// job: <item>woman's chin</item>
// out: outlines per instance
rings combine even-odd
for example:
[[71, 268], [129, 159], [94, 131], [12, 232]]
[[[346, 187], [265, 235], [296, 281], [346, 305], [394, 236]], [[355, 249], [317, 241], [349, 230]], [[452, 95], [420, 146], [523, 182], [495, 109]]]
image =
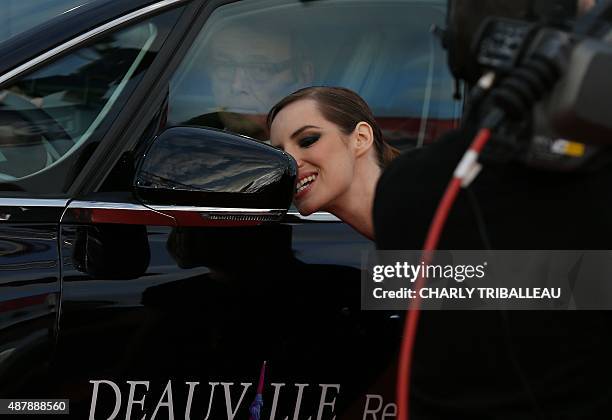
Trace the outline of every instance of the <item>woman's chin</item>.
[[298, 212], [303, 216], [308, 216], [315, 212], [317, 210], [306, 206], [304, 206], [296, 205]]

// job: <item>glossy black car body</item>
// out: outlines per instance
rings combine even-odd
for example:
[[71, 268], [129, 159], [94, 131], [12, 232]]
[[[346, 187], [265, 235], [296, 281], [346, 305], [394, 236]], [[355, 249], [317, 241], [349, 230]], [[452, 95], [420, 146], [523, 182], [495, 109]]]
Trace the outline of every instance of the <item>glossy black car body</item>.
[[[264, 418], [361, 418], [366, 411], [376, 418], [393, 414], [393, 377], [401, 319], [396, 313], [360, 311], [359, 290], [361, 253], [374, 246], [328, 213], [304, 217], [289, 208], [286, 191], [292, 191], [296, 176], [288, 169], [276, 186], [250, 202], [239, 195], [252, 184], [229, 191], [229, 176], [224, 176], [217, 195], [175, 193], [177, 189], [196, 186], [140, 173], [152, 141], [163, 134], [170, 79], [211, 13], [227, 1], [136, 0], [89, 2], [0, 44], [0, 89], [99, 38], [159, 14], [168, 13], [166, 38], [135, 81], [93, 133], [81, 153], [20, 181], [3, 180], [0, 202], [0, 398], [69, 398], [71, 418], [112, 418], [116, 408], [118, 418], [169, 417], [214, 418], [245, 418], [255, 395], [261, 366], [266, 361]], [[218, 148], [199, 152], [223, 155], [227, 159], [215, 171], [234, 166], [242, 174], [250, 167], [236, 147], [218, 144]], [[244, 207], [259, 210], [242, 216], [233, 210]], [[208, 139], [225, 134], [193, 130]], [[188, 146], [176, 167], [192, 158]], [[202, 189], [214, 192], [209, 179]]]

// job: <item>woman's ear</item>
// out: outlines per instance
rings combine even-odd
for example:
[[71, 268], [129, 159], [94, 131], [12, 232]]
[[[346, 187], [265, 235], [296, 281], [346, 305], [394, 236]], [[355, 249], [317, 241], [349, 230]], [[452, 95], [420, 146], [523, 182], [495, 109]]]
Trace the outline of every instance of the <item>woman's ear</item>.
[[373, 130], [370, 124], [366, 122], [362, 121], [357, 124], [353, 133], [355, 137], [354, 147], [356, 158], [364, 155], [372, 148], [374, 140]]

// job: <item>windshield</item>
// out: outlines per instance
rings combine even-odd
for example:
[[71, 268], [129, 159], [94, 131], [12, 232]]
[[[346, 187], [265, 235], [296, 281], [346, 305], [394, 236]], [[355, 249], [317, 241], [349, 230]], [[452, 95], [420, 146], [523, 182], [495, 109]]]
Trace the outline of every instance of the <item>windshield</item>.
[[2, 0], [2, 12], [0, 15], [0, 42], [4, 42], [8, 39], [26, 31], [72, 9], [80, 6], [89, 2], [91, 0]]

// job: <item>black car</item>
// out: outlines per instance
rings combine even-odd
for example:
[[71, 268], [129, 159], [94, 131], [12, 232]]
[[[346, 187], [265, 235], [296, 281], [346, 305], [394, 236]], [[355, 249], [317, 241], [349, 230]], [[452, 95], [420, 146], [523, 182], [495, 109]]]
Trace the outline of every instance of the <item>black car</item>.
[[262, 393], [262, 418], [393, 418], [394, 378], [402, 318], [398, 312], [360, 310], [361, 255], [375, 246], [327, 212], [303, 217], [291, 205], [297, 169], [290, 156], [268, 145], [264, 114], [275, 101], [303, 85], [340, 85], [356, 90], [369, 102], [389, 141], [405, 150], [426, 144], [457, 124], [461, 109], [452, 99], [454, 86], [445, 64], [445, 55], [429, 28], [445, 21], [445, 1], [330, 0], [326, 1], [104, 0], [6, 1], [0, 40], [0, 369], [0, 399], [68, 399], [71, 418], [248, 418], [250, 404]]

